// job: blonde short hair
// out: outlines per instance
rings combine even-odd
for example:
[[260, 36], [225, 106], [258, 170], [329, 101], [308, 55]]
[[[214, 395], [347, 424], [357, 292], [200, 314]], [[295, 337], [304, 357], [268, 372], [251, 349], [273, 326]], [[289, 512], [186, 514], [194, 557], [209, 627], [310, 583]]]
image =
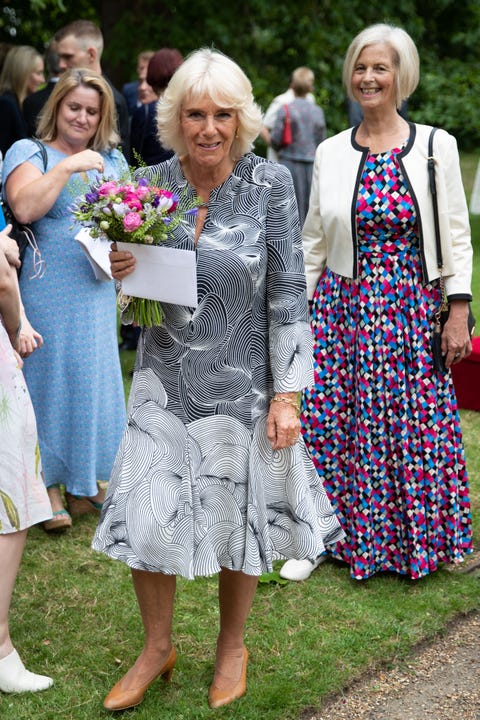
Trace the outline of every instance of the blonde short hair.
[[310, 92], [312, 92], [315, 79], [314, 72], [308, 67], [302, 66], [295, 69], [292, 74], [290, 86], [294, 91], [296, 95], [305, 96]]
[[180, 123], [181, 108], [186, 100], [208, 97], [220, 107], [236, 109], [238, 116], [238, 130], [231, 149], [232, 159], [237, 159], [250, 150], [261, 129], [262, 121], [262, 113], [253, 96], [251, 83], [240, 67], [230, 58], [218, 51], [202, 48], [190, 54], [174, 73], [164, 93], [158, 102], [157, 119], [159, 140], [165, 149], [172, 149], [179, 155], [185, 154], [187, 150]]
[[5, 58], [0, 78], [0, 93], [11, 92], [15, 95], [21, 107], [27, 94], [27, 88], [31, 74], [34, 72], [36, 64], [39, 59], [43, 61], [42, 55], [32, 46], [13, 46], [8, 52]]
[[82, 86], [93, 89], [100, 95], [100, 120], [95, 135], [91, 138], [88, 147], [97, 151], [104, 151], [117, 146], [119, 142], [119, 136], [116, 130], [116, 114], [113, 93], [107, 81], [99, 74], [88, 69], [71, 68], [62, 73], [42, 111], [37, 130], [37, 137], [42, 140], [48, 142], [55, 140], [58, 131], [57, 124], [60, 106], [68, 93], [77, 87]]
[[413, 93], [419, 83], [419, 58], [417, 49], [410, 35], [402, 28], [391, 25], [379, 23], [366, 28], [355, 37], [348, 48], [343, 65], [343, 82], [349, 97], [354, 100], [351, 86], [353, 71], [359, 56], [365, 47], [376, 44], [385, 44], [391, 47], [395, 69], [396, 103], [397, 109]]

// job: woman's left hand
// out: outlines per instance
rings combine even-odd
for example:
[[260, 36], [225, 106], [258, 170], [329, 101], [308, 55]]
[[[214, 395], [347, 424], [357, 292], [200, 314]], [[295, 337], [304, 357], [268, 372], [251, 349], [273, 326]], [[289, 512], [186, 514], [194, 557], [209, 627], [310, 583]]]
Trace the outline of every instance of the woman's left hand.
[[448, 319], [443, 330], [441, 342], [442, 353], [445, 357], [445, 365], [448, 369], [451, 365], [458, 363], [470, 354], [472, 350], [472, 344], [467, 325], [468, 311], [468, 302], [457, 300], [450, 301], [450, 311]]
[[[270, 409], [267, 418], [267, 436], [272, 446], [273, 451], [289, 447], [295, 445], [298, 439], [301, 425], [297, 413], [296, 407], [290, 403], [274, 401], [270, 405]], [[282, 395], [295, 403], [297, 402], [297, 393], [289, 393]]]

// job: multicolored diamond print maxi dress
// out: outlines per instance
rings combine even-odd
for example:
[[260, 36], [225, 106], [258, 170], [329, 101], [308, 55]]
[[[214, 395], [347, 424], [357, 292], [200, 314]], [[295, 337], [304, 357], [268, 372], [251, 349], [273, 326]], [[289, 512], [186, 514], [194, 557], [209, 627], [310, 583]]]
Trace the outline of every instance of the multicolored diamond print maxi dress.
[[369, 154], [361, 179], [357, 203], [359, 275], [357, 280], [341, 277], [327, 268], [320, 278], [313, 301], [312, 324], [315, 341], [315, 386], [304, 394], [302, 421], [305, 441], [347, 537], [328, 550], [332, 556], [348, 563], [354, 579], [364, 579], [380, 571], [393, 571], [417, 579], [435, 570], [440, 562], [459, 562], [471, 549], [471, 522], [466, 468], [454, 390], [450, 373], [440, 374], [434, 371], [429, 340], [433, 312], [440, 302], [437, 283], [422, 285], [418, 232], [414, 206], [396, 160], [397, 149], [383, 154]]

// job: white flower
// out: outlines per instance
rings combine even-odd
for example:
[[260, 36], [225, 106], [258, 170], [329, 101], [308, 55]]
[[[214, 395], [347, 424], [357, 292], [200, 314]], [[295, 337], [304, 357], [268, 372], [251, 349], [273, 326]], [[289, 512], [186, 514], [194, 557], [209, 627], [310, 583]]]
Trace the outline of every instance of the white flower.
[[173, 204], [173, 199], [168, 197], [162, 196], [161, 196], [158, 204], [157, 209], [163, 210], [167, 210], [168, 211]]
[[104, 220], [102, 220], [99, 225], [101, 230], [105, 231], [109, 229], [109, 225], [108, 221]]
[[114, 202], [112, 206], [112, 212], [119, 217], [124, 217], [130, 210], [130, 208], [125, 204], [120, 202], [118, 203]]

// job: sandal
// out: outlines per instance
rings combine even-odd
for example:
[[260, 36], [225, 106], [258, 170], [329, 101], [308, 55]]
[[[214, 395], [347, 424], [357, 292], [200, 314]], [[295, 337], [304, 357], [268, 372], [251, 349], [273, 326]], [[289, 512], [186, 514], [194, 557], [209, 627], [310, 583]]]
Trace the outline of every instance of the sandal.
[[66, 509], [64, 509], [53, 512], [53, 517], [49, 520], [43, 522], [43, 527], [46, 532], [61, 533], [65, 531], [72, 526], [72, 519], [69, 513]]
[[101, 511], [103, 503], [95, 501], [88, 497], [77, 496], [66, 492], [66, 501], [69, 512], [73, 516], [79, 516], [91, 513], [99, 515]]

